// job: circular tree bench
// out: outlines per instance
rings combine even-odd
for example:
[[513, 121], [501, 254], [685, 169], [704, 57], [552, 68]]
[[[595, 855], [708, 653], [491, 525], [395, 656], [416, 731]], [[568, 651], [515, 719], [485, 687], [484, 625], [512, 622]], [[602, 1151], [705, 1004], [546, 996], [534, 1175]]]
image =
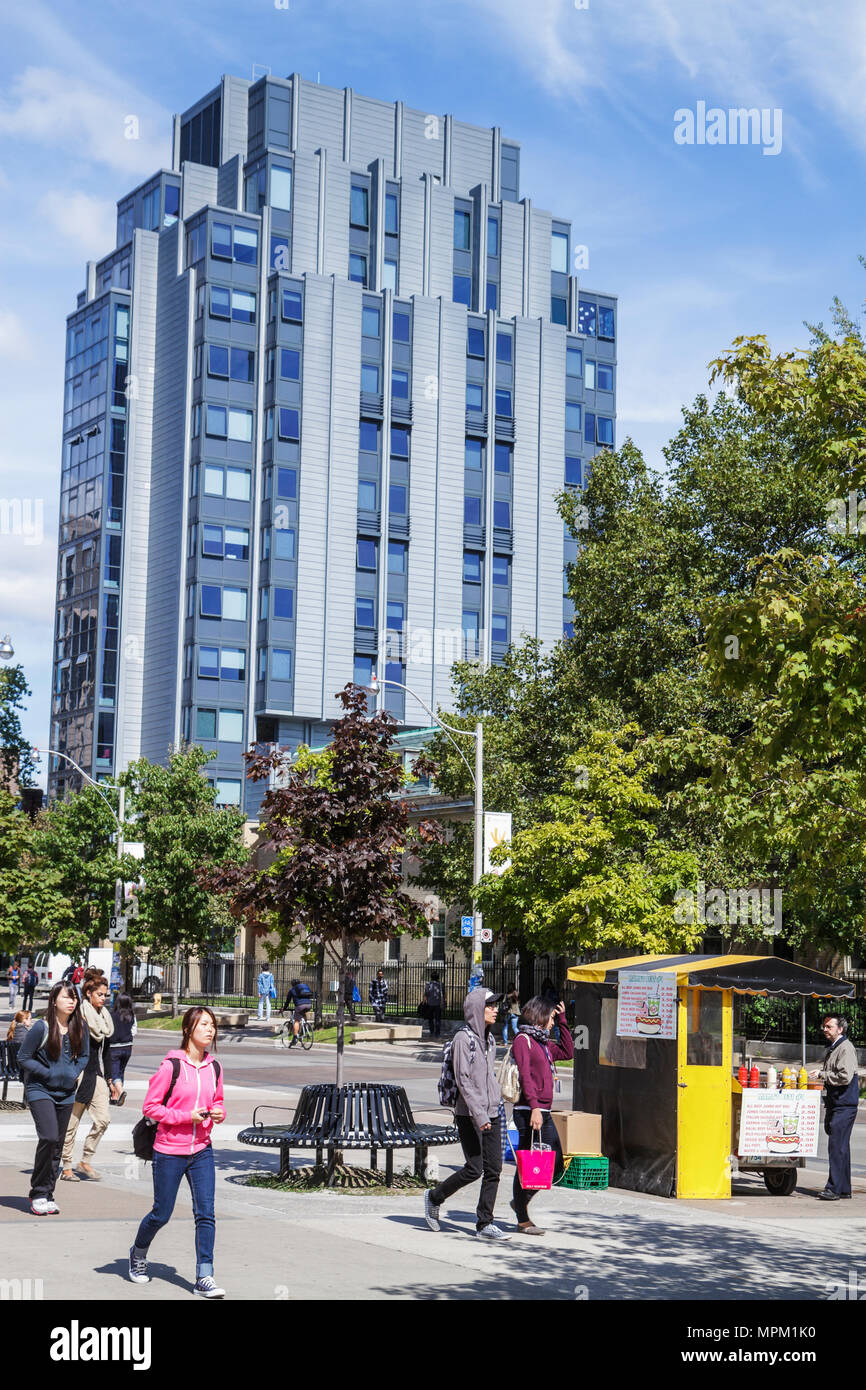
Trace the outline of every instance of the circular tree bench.
[[253, 1124], [238, 1134], [241, 1143], [257, 1146], [278, 1147], [280, 1151], [279, 1177], [288, 1177], [290, 1172], [290, 1152], [292, 1148], [316, 1149], [316, 1166], [323, 1167], [323, 1154], [327, 1152], [328, 1187], [333, 1185], [338, 1151], [346, 1149], [370, 1149], [371, 1169], [377, 1170], [379, 1149], [384, 1150], [386, 1184], [390, 1186], [393, 1180], [393, 1155], [395, 1149], [413, 1148], [415, 1152], [415, 1176], [423, 1177], [429, 1147], [456, 1143], [460, 1139], [456, 1127], [421, 1124], [415, 1121], [404, 1088], [393, 1084], [353, 1083], [338, 1088], [335, 1084], [316, 1084], [303, 1087], [292, 1121], [287, 1125], [264, 1125], [256, 1122], [259, 1110], [276, 1110], [282, 1107], [258, 1106], [253, 1113]]

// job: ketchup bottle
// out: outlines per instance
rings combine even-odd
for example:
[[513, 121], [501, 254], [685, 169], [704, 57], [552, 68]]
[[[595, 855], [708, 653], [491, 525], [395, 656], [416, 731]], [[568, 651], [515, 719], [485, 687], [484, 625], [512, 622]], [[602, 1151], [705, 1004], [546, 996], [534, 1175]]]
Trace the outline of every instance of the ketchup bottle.
[[740, 1065], [738, 1073], [738, 1081], [742, 1089], [748, 1087], [748, 1073], [745, 1065]]
[[759, 1071], [756, 1065], [753, 1065], [749, 1075], [749, 1088], [760, 1088], [760, 1076]]

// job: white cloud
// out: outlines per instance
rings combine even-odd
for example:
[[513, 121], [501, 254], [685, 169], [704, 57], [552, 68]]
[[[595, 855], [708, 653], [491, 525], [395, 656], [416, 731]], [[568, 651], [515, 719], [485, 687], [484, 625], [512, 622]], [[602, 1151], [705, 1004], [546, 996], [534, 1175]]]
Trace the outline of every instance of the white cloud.
[[40, 198], [37, 210], [47, 225], [61, 240], [72, 248], [94, 259], [106, 254], [114, 247], [116, 239], [116, 214], [114, 205], [107, 200], [92, 197], [86, 193], [61, 190], [49, 190]]
[[0, 358], [11, 358], [19, 361], [22, 357], [29, 359], [32, 355], [33, 345], [24, 322], [18, 314], [13, 311], [0, 309]]
[[[29, 67], [12, 82], [8, 96], [0, 107], [0, 131], [20, 142], [30, 140], [104, 164], [125, 174], [132, 183], [168, 162], [170, 155], [170, 128], [168, 116], [152, 101], [142, 99], [131, 85], [126, 87], [115, 78], [109, 87], [54, 68]], [[134, 117], [138, 126], [131, 124], [128, 118]], [[130, 131], [136, 138], [126, 138]]]

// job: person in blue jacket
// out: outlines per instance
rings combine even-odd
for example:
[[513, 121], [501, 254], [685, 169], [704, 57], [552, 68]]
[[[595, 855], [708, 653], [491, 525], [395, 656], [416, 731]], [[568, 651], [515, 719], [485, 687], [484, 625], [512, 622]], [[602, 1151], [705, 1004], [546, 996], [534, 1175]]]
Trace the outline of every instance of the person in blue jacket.
[[258, 977], [257, 985], [258, 999], [258, 1008], [257, 1015], [260, 1020], [264, 1017], [269, 1021], [271, 1014], [271, 1001], [276, 999], [276, 989], [274, 976], [268, 967], [263, 966]]
[[89, 1031], [82, 1017], [80, 1000], [74, 985], [61, 983], [52, 987], [44, 1020], [39, 1020], [31, 1026], [19, 1049], [18, 1062], [24, 1081], [24, 1094], [35, 1124], [38, 1139], [30, 1189], [31, 1213], [38, 1216], [59, 1214], [59, 1209], [54, 1200], [54, 1191], [58, 1176], [62, 1146], [73, 1107], [78, 1081], [88, 1061], [90, 1048]]

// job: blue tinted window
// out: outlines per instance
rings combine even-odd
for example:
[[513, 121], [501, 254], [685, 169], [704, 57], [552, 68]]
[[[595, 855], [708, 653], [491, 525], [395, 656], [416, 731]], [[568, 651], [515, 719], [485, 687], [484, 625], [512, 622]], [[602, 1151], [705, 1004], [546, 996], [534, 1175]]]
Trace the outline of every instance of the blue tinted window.
[[463, 610], [462, 615], [462, 627], [465, 634], [470, 637], [477, 638], [479, 630], [479, 613], [472, 610]]
[[356, 627], [374, 628], [375, 624], [375, 618], [374, 603], [372, 599], [362, 598], [356, 599], [356, 606], [355, 623]]
[[471, 278], [467, 276], [455, 274], [453, 277], [453, 301], [469, 307], [471, 303]]
[[597, 431], [597, 441], [602, 444], [612, 446], [613, 444], [613, 420], [609, 418], [598, 416], [596, 421]]
[[378, 452], [379, 427], [377, 423], [373, 421], [361, 420], [359, 428], [359, 449], [369, 452]]
[[403, 666], [400, 662], [388, 661], [385, 667], [385, 680], [403, 685], [405, 672]]
[[364, 306], [362, 310], [362, 332], [364, 336], [378, 338], [380, 330], [380, 316], [378, 308], [370, 306]]
[[219, 652], [218, 648], [203, 647], [199, 648], [198, 677], [205, 679], [219, 679]]
[[361, 377], [360, 381], [361, 391], [371, 394], [377, 394], [379, 390], [379, 367], [373, 364], [363, 363], [361, 366]]
[[392, 573], [397, 573], [402, 574], [406, 572], [407, 547], [405, 543], [396, 541], [389, 541], [388, 546], [388, 571]]
[[494, 466], [495, 472], [508, 475], [511, 471], [511, 447], [505, 444], [495, 443], [495, 457]]
[[508, 644], [508, 614], [495, 613], [492, 615], [491, 632], [492, 642]]
[[586, 336], [596, 337], [596, 304], [592, 302], [580, 299], [578, 309], [578, 331]]
[[295, 530], [276, 527], [274, 533], [274, 552], [275, 558], [283, 560], [293, 560], [295, 556]]
[[369, 686], [372, 678], [373, 668], [373, 660], [371, 656], [356, 655], [354, 659], [353, 680], [356, 685], [363, 686]]
[[465, 551], [463, 557], [463, 581], [466, 583], [481, 583], [481, 554], [471, 551]]
[[496, 399], [496, 414], [500, 416], [509, 417], [512, 415], [512, 392], [508, 389], [497, 388], [495, 395]]
[[368, 189], [364, 187], [353, 185], [351, 189], [351, 205], [350, 220], [352, 225], [362, 228], [367, 228], [369, 224], [368, 205]]
[[294, 468], [278, 467], [276, 471], [277, 481], [277, 497], [293, 500], [297, 498], [297, 472]]
[[280, 619], [293, 620], [294, 616], [294, 590], [286, 588], [278, 587], [273, 590], [273, 616]]
[[396, 369], [392, 371], [392, 396], [398, 399], [408, 399], [409, 395], [409, 377], [408, 372]]
[[217, 586], [201, 585], [201, 614], [205, 617], [213, 617], [217, 618], [221, 616], [221, 589]]
[[232, 230], [229, 225], [216, 222], [212, 224], [212, 233], [211, 252], [214, 257], [231, 260], [233, 255], [232, 248]]
[[282, 300], [282, 318], [287, 321], [295, 321], [300, 322], [302, 319], [302, 297], [300, 293], [292, 290], [284, 289]]
[[196, 738], [201, 739], [212, 740], [216, 738], [216, 710], [198, 708], [196, 716]]
[[599, 363], [597, 369], [597, 385], [599, 390], [605, 390], [609, 391], [613, 389], [613, 370], [611, 366]]
[[279, 681], [292, 681], [292, 650], [274, 648], [271, 653], [271, 678]]
[[469, 212], [455, 209], [454, 216], [454, 248], [461, 250], [469, 250], [471, 246], [471, 216]]
[[223, 527], [204, 524], [202, 532], [202, 554], [207, 557], [221, 559], [223, 555]]
[[391, 484], [389, 490], [389, 508], [390, 512], [399, 515], [405, 515], [407, 511], [407, 487], [397, 484]]
[[257, 261], [258, 239], [258, 233], [255, 228], [236, 226], [234, 230], [234, 258], [236, 262], [255, 265]]
[[594, 413], [590, 412], [585, 412], [584, 419], [584, 435], [586, 440], [595, 443], [596, 418]]
[[226, 288], [212, 284], [210, 298], [210, 312], [212, 317], [229, 319], [231, 315], [231, 304], [230, 291]]
[[398, 200], [396, 194], [386, 194], [385, 201], [385, 234], [398, 235]]
[[566, 639], [572, 639], [574, 636], [574, 624], [571, 620], [567, 622], [563, 622], [563, 637]]
[[357, 566], [360, 569], [371, 570], [376, 570], [376, 542], [368, 539], [359, 538], [357, 542]]
[[410, 322], [409, 315], [404, 312], [399, 312], [395, 310], [393, 314], [393, 338], [395, 342], [404, 342], [408, 343], [410, 340]]
[[494, 527], [508, 529], [511, 523], [510, 516], [510, 503], [506, 501], [494, 500]]
[[471, 383], [467, 383], [466, 392], [466, 404], [468, 409], [482, 410], [483, 406], [483, 387], [479, 384]]
[[230, 351], [230, 376], [232, 380], [250, 382], [254, 379], [254, 364], [255, 360], [254, 353], [248, 349], [232, 347]]
[[496, 360], [505, 363], [512, 363], [512, 338], [509, 334], [497, 333], [496, 340]]
[[551, 299], [551, 320], [554, 324], [567, 325], [567, 300], [563, 297], [553, 296]]
[[572, 376], [580, 377], [583, 369], [583, 360], [582, 349], [568, 346], [566, 352], [566, 374]]
[[393, 457], [408, 459], [409, 455], [409, 430], [405, 427], [391, 425], [391, 453]]
[[402, 602], [392, 601], [387, 601], [387, 628], [391, 630], [402, 631], [404, 624], [404, 606]]
[[488, 281], [486, 285], [486, 301], [485, 306], [487, 311], [497, 312], [498, 308], [498, 287], [496, 283], [492, 281]]
[[280, 406], [279, 411], [279, 438], [284, 440], [297, 441], [299, 437], [299, 411]]
[[499, 222], [497, 218], [489, 216], [487, 220], [487, 252], [488, 256], [498, 256], [499, 252]]
[[377, 505], [377, 487], [375, 482], [362, 479], [358, 481], [358, 507], [361, 509], [371, 511], [375, 510]]
[[212, 437], [225, 438], [227, 430], [227, 415], [226, 408], [208, 405], [206, 409], [206, 434]]
[[509, 583], [510, 563], [510, 557], [501, 555], [494, 555], [492, 566], [492, 582], [494, 586], [501, 587], [507, 587]]
[[280, 350], [280, 375], [282, 379], [299, 380], [300, 364], [300, 353], [296, 350], [284, 348]]
[[467, 438], [465, 441], [465, 467], [472, 469], [481, 469], [483, 465], [483, 441], [473, 438]]
[[225, 530], [225, 559], [230, 560], [237, 560], [242, 561], [248, 559], [249, 547], [249, 534], [247, 530], [242, 528], [227, 526]]
[[349, 280], [366, 286], [367, 264], [366, 256], [356, 253], [350, 253], [349, 260]]
[[470, 525], [480, 525], [481, 521], [481, 498], [476, 496], [467, 496], [464, 500], [464, 523]]
[[467, 355], [471, 357], [483, 358], [485, 354], [485, 336], [483, 330], [478, 328], [469, 327], [467, 335]]
[[583, 478], [582, 462], [580, 458], [572, 456], [566, 456], [565, 461], [565, 483], [570, 486], [582, 486]]
[[611, 308], [607, 308], [599, 306], [598, 313], [598, 337], [602, 339], [613, 340], [615, 335], [614, 322], [614, 310]]
[[566, 401], [565, 408], [565, 426], [567, 430], [580, 431], [581, 425], [581, 405]]
[[218, 377], [227, 378], [229, 373], [229, 348], [211, 344], [208, 348], [208, 375]]

